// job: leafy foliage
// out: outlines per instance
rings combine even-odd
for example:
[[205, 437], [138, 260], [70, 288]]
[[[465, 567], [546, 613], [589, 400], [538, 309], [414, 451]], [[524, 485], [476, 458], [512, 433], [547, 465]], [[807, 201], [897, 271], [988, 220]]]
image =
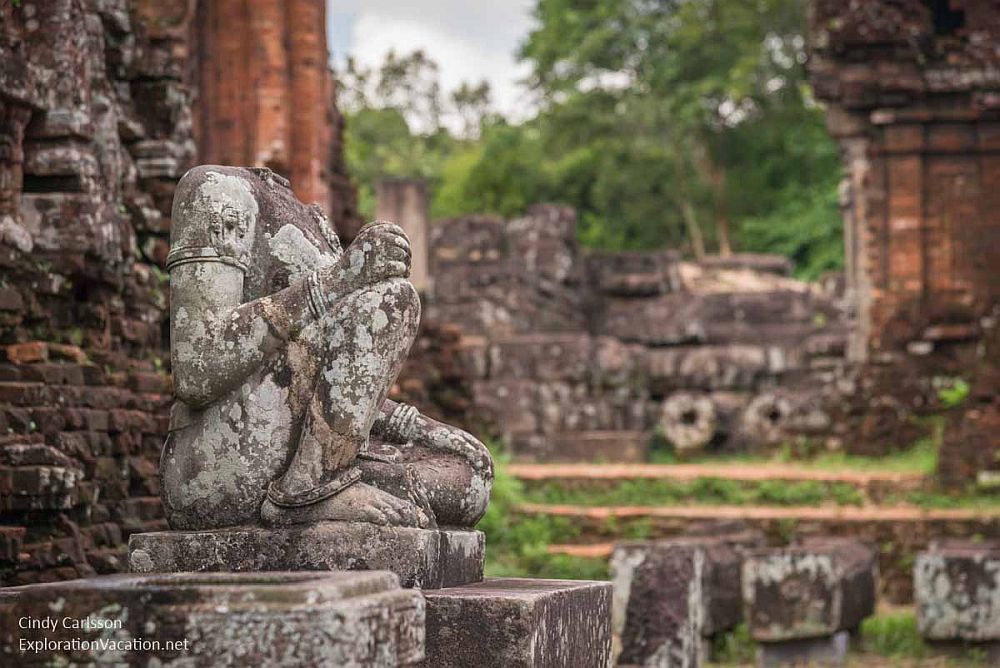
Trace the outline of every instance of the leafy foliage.
[[[668, 0], [537, 0], [534, 26], [519, 55], [532, 68], [528, 84], [540, 102], [536, 116], [514, 125], [491, 110], [488, 85], [467, 83], [445, 95], [436, 83], [436, 65], [419, 51], [404, 57], [392, 53], [377, 71], [360, 70], [351, 64], [341, 76], [348, 115], [348, 162], [360, 186], [362, 211], [372, 212], [371, 189], [379, 176], [424, 176], [434, 191], [431, 214], [439, 218], [475, 212], [517, 216], [538, 200], [566, 203], [578, 210], [582, 243], [607, 248], [683, 247], [696, 254], [715, 249], [782, 253], [794, 259], [802, 276], [811, 277], [841, 266], [843, 256], [836, 192], [840, 169], [835, 143], [825, 134], [822, 112], [812, 100], [804, 70], [805, 0]], [[449, 115], [460, 120], [446, 130], [441, 119]]]

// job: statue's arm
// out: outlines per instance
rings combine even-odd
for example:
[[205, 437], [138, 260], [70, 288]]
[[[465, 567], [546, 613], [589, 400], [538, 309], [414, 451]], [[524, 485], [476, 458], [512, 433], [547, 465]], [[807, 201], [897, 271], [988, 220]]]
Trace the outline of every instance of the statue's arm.
[[433, 450], [457, 455], [465, 459], [474, 469], [486, 472], [487, 476], [492, 480], [493, 472], [492, 458], [488, 449], [482, 442], [464, 430], [441, 423], [419, 413], [414, 407], [386, 399], [381, 406], [372, 429], [372, 433], [380, 435], [397, 444], [413, 443]]
[[174, 267], [171, 272], [171, 348], [174, 389], [177, 398], [194, 408], [201, 408], [219, 399], [240, 384], [280, 347], [314, 319], [315, 314], [310, 302], [310, 287], [307, 280], [299, 281], [272, 295], [241, 304], [243, 289], [243, 272], [239, 268], [219, 262], [191, 262]]

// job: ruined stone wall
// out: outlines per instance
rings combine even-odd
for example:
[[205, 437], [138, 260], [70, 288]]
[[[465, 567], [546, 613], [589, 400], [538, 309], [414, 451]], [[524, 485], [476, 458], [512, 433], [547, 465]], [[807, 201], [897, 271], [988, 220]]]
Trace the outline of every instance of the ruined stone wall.
[[470, 413], [491, 423], [519, 458], [546, 460], [642, 460], [657, 427], [683, 451], [763, 450], [796, 440], [822, 446], [838, 444], [843, 385], [852, 381], [844, 356], [849, 325], [835, 293], [788, 278], [789, 263], [761, 256], [688, 263], [669, 252], [583, 252], [576, 246], [576, 218], [570, 209], [538, 205], [513, 222], [477, 215], [433, 224], [429, 259], [435, 288], [426, 300], [425, 315], [431, 321], [456, 324], [462, 335], [457, 351], [471, 380]]
[[[982, 356], [981, 343], [995, 318], [991, 314], [1000, 302], [1000, 55], [1000, 4], [995, 0], [958, 0], [851, 2], [813, 0], [810, 21], [811, 43], [810, 70], [816, 94], [828, 104], [828, 126], [841, 145], [846, 172], [842, 188], [849, 287], [859, 322], [850, 346], [853, 357], [866, 363], [855, 402], [861, 427], [857, 440], [868, 443], [906, 442], [913, 436], [912, 417], [936, 409], [937, 390], [942, 378], [959, 377], [969, 381], [980, 366], [998, 363]], [[994, 436], [987, 458], [1000, 444]], [[971, 462], [981, 460], [970, 448]]]
[[163, 326], [167, 280], [158, 267], [165, 256], [173, 185], [195, 156], [185, 70], [190, 52], [186, 38], [192, 8], [186, 3], [65, 0], [0, 4], [0, 311], [0, 434], [0, 583], [9, 584], [83, 576], [122, 569], [123, 543], [129, 532], [163, 527], [155, 465], [165, 429], [169, 393]]
[[[341, 121], [335, 109], [326, 65], [323, 2], [264, 3], [200, 2], [193, 0], [27, 0], [0, 3], [0, 585], [69, 578], [124, 569], [124, 544], [130, 532], [164, 529], [157, 468], [171, 398], [166, 315], [170, 291], [162, 267], [168, 248], [172, 196], [177, 179], [193, 164], [214, 160], [252, 164], [280, 158], [304, 197], [322, 199], [339, 225], [355, 226], [353, 193], [342, 164]], [[263, 77], [247, 79], [258, 68]]]

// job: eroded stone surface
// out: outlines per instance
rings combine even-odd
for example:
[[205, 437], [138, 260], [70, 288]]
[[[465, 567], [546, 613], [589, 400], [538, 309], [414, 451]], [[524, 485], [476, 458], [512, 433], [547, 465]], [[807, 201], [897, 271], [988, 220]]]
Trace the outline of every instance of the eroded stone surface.
[[[743, 555], [750, 549], [761, 547], [764, 543], [763, 533], [748, 530], [714, 531], [706, 529], [705, 533], [676, 539], [653, 541], [635, 541], [616, 544], [610, 562], [614, 593], [612, 626], [615, 636], [632, 638], [635, 643], [641, 634], [647, 636], [640, 641], [647, 650], [635, 650], [636, 655], [655, 656], [655, 649], [669, 641], [675, 645], [684, 643], [669, 630], [695, 630], [705, 638], [733, 629], [742, 619], [741, 579]], [[682, 584], [681, 578], [695, 575], [695, 569], [667, 567], [663, 564], [674, 559], [685, 565], [692, 560], [691, 551], [701, 551], [700, 585]], [[664, 618], [659, 606], [668, 606], [668, 618], [689, 618], [698, 622], [686, 625], [666, 623], [659, 625]], [[698, 598], [677, 595], [677, 587], [692, 587]], [[647, 559], [657, 553], [664, 555], [646, 564]], [[686, 640], [688, 645], [695, 646], [699, 641]]]
[[757, 650], [757, 668], [783, 668], [789, 666], [809, 666], [815, 668], [826, 668], [841, 667], [845, 665], [850, 644], [849, 632], [842, 631], [833, 635], [819, 638], [809, 638], [773, 643], [759, 643]]
[[743, 597], [751, 636], [758, 641], [773, 642], [830, 636], [839, 631], [856, 629], [864, 618], [874, 611], [877, 571], [874, 549], [860, 542], [848, 539], [828, 538], [811, 538], [801, 544], [786, 548], [757, 550], [748, 555], [743, 565]]
[[[372, 572], [122, 575], [20, 587], [8, 590], [0, 601], [0, 636], [3, 661], [23, 665], [64, 665], [68, 660], [88, 665], [161, 666], [287, 666], [324, 665], [382, 667], [413, 665], [424, 657], [425, 604], [418, 592], [401, 589], [392, 573]], [[69, 641], [75, 639], [95, 641], [95, 646], [85, 650], [50, 645], [37, 651], [21, 651], [21, 641]], [[22, 618], [57, 621], [55, 628], [20, 628]], [[168, 649], [166, 643], [186, 640], [188, 645]], [[159, 641], [159, 651], [138, 641]], [[91, 619], [91, 629], [72, 627]], [[117, 643], [110, 647], [100, 641]]]
[[1000, 543], [995, 542], [982, 544], [956, 541], [935, 546], [917, 556], [914, 572], [914, 588], [918, 627], [924, 637], [933, 640], [1000, 641]]
[[611, 588], [608, 583], [581, 581], [510, 579], [497, 578], [473, 585], [424, 592], [427, 608], [427, 656], [424, 668], [560, 668], [569, 666], [604, 668], [611, 666], [611, 637], [610, 622]]
[[662, 545], [649, 551], [635, 568], [632, 576], [621, 639], [622, 648], [618, 659], [620, 664], [649, 666], [659, 668], [695, 668], [702, 663], [704, 650], [703, 640], [706, 612], [704, 606], [705, 551], [702, 546], [689, 544]]
[[314, 525], [279, 528], [249, 527], [197, 532], [172, 531], [131, 535], [129, 543], [129, 568], [134, 573], [213, 571], [359, 570], [386, 570], [395, 573], [404, 587], [433, 588], [457, 586], [482, 581], [485, 544], [483, 534], [476, 531], [453, 531], [379, 526], [368, 523], [325, 522]]

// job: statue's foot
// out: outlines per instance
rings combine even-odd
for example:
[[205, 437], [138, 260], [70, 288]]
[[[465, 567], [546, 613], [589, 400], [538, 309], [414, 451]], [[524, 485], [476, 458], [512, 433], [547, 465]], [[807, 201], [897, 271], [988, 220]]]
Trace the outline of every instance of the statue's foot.
[[356, 482], [334, 495], [312, 504], [296, 507], [278, 506], [266, 497], [261, 509], [261, 520], [268, 525], [285, 525], [314, 523], [322, 521], [340, 521], [363, 522], [382, 525], [426, 528], [430, 523], [428, 517], [417, 505], [362, 482]]

